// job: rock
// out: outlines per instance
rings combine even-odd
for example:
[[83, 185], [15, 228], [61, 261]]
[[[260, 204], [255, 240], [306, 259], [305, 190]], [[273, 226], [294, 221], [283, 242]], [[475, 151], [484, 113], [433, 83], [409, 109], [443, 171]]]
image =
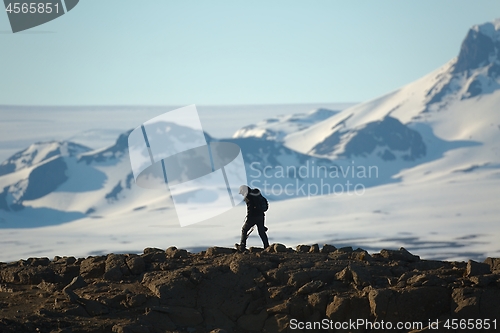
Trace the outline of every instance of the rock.
[[350, 302], [348, 297], [335, 296], [333, 302], [327, 305], [326, 312], [326, 316], [327, 318], [336, 322], [343, 321], [349, 314], [350, 306]]
[[[43, 281], [41, 283], [37, 285], [38, 288], [42, 290], [51, 294], [53, 294], [57, 289], [58, 291], [58, 285], [54, 283], [51, 283]], [[0, 285], [0, 291], [3, 291], [1, 287]]]
[[126, 264], [133, 275], [138, 275], [142, 274], [145, 270], [145, 263], [143, 258], [139, 256], [135, 255], [129, 255], [125, 260]]
[[298, 245], [296, 248], [297, 252], [299, 252], [306, 253], [310, 251], [311, 246], [307, 245]]
[[390, 303], [392, 308], [394, 301], [394, 292], [390, 289], [371, 289], [368, 295], [368, 298], [372, 315], [376, 318], [385, 318], [387, 314], [389, 307]]
[[143, 251], [144, 254], [161, 253], [165, 252], [161, 249], [157, 248], [145, 248]]
[[56, 275], [53, 270], [49, 267], [41, 266], [31, 267], [33, 266], [24, 266], [24, 264], [11, 264], [0, 268], [0, 282], [7, 283], [11, 283], [27, 285], [35, 285], [40, 283], [44, 281], [49, 282], [56, 282]]
[[289, 279], [288, 281], [288, 285], [291, 285], [295, 287], [295, 288], [299, 288], [310, 281], [310, 278], [307, 272], [303, 271], [299, 271], [291, 274]]
[[341, 252], [338, 251], [338, 249], [328, 254], [328, 258], [333, 260], [337, 260], [337, 261], [349, 259], [349, 253]]
[[275, 243], [269, 246], [269, 247], [264, 250], [271, 253], [284, 253], [288, 251], [285, 245], [277, 243]]
[[319, 248], [318, 244], [313, 244], [310, 248], [309, 252], [312, 253], [319, 253], [320, 251], [319, 252]]
[[307, 283], [298, 289], [300, 290], [296, 291], [300, 294], [309, 294], [314, 292], [323, 286], [323, 282], [321, 281], [312, 281]]
[[50, 262], [49, 258], [43, 257], [45, 258], [29, 258], [27, 261], [28, 265], [33, 266], [48, 266]]
[[154, 311], [168, 314], [169, 318], [178, 326], [195, 326], [200, 324], [203, 322], [203, 318], [201, 314], [196, 310], [191, 308], [176, 306], [160, 307], [156, 306], [151, 308], [152, 311]]
[[203, 314], [205, 327], [216, 327], [218, 328], [212, 331], [219, 332], [233, 332], [236, 324], [227, 317], [219, 308], [213, 308], [203, 308]]
[[335, 246], [326, 244], [324, 244], [321, 250], [321, 253], [329, 253], [333, 252], [337, 250]]
[[500, 301], [499, 303], [500, 295], [500, 290], [497, 286], [497, 288], [488, 290], [483, 288], [480, 300], [480, 317], [476, 318], [499, 318], [500, 308]]
[[82, 299], [83, 304], [85, 309], [89, 315], [94, 316], [98, 316], [103, 315], [109, 313], [109, 311], [107, 307], [101, 303], [94, 300], [90, 300]]
[[238, 320], [237, 323], [239, 327], [243, 328], [248, 331], [253, 332], [261, 332], [265, 322], [268, 317], [267, 311], [266, 310], [262, 310], [259, 314], [249, 314], [241, 316]]
[[72, 304], [74, 305], [67, 306], [63, 309], [61, 310], [61, 314], [65, 315], [66, 316], [85, 317], [89, 317], [89, 315], [87, 311], [86, 311], [84, 307], [78, 304]]
[[142, 305], [147, 302], [148, 298], [146, 294], [138, 294], [130, 297], [127, 301], [127, 305], [132, 308], [141, 306]]
[[472, 260], [469, 260], [467, 264], [466, 272], [466, 276], [470, 277], [471, 276], [482, 275], [491, 273], [490, 266], [489, 264], [485, 263], [479, 263]]
[[263, 251], [265, 249], [258, 247], [251, 247], [248, 249], [250, 253], [258, 253]]
[[284, 302], [267, 309], [268, 314], [273, 315], [271, 314], [282, 313], [289, 313], [290, 309], [290, 304], [289, 300]]
[[425, 321], [429, 319], [436, 318], [449, 311], [451, 304], [451, 293], [447, 288], [437, 287], [420, 287], [418, 288], [395, 290], [386, 289], [376, 290], [372, 289], [368, 294], [368, 298], [370, 303], [371, 313], [376, 317], [377, 321], [383, 320], [390, 321], [400, 320], [411, 321]]
[[372, 280], [371, 275], [367, 269], [362, 266], [355, 265], [351, 265], [350, 270], [352, 277], [354, 283], [359, 287], [364, 287], [370, 285]]
[[62, 291], [69, 302], [76, 304], [80, 304], [80, 297], [75, 294], [71, 289], [66, 289]]
[[351, 318], [361, 318], [366, 319], [370, 317], [370, 305], [367, 298], [363, 297], [349, 297], [335, 296], [332, 303], [328, 304], [326, 311], [326, 316], [331, 320], [335, 322], [343, 321], [347, 321]]
[[486, 287], [498, 280], [500, 276], [496, 274], [488, 274], [486, 275], [472, 276], [470, 277], [470, 281], [474, 283], [476, 286], [481, 287]]
[[125, 262], [126, 256], [124, 255], [110, 254], [106, 257], [105, 266], [105, 271], [103, 277], [104, 279], [112, 281], [119, 281], [124, 276], [130, 275], [130, 270]]
[[272, 248], [259, 252], [235, 253], [235, 249], [217, 248], [200, 253], [190, 254], [172, 247], [165, 250], [150, 248], [140, 255], [110, 255], [72, 260], [59, 257], [44, 267], [45, 259], [32, 258], [10, 263], [0, 263], [0, 318], [0, 331], [8, 333], [21, 332], [34, 332], [37, 328], [49, 332], [119, 332], [132, 333], [183, 332], [207, 332], [216, 330], [230, 332], [286, 332], [290, 330], [290, 320], [313, 322], [325, 319], [339, 321], [362, 318], [374, 322], [424, 322], [457, 318], [497, 318], [500, 311], [500, 278], [496, 259], [488, 258], [485, 263], [428, 261], [401, 250], [371, 256], [365, 251], [348, 247], [336, 250], [325, 248], [324, 255], [315, 254], [309, 245], [292, 252], [277, 243]]
[[66, 286], [63, 290], [73, 290], [81, 288], [87, 286], [87, 284], [84, 279], [80, 276], [78, 276], [74, 278], [71, 283]]
[[148, 272], [143, 275], [142, 284], [151, 290], [154, 294], [156, 296], [160, 298], [160, 302], [171, 306], [192, 307], [196, 306], [197, 292], [193, 283], [189, 279], [180, 272]]
[[106, 257], [89, 257], [81, 262], [80, 267], [80, 275], [84, 278], [99, 278], [103, 276], [105, 269], [106, 262], [105, 261]]
[[346, 254], [344, 253], [349, 253], [353, 252], [353, 248], [349, 246], [350, 247], [345, 247], [339, 248], [334, 252], [339, 253], [341, 253]]
[[178, 249], [175, 247], [169, 247], [166, 251], [166, 256], [169, 258], [176, 258], [174, 259], [181, 258], [186, 258], [188, 257], [188, 253], [186, 250], [182, 249]]
[[392, 250], [388, 250], [384, 249], [380, 251], [380, 255], [384, 258], [391, 260], [395, 260], [411, 262], [415, 262], [420, 260], [420, 257], [412, 254], [405, 249], [405, 248], [401, 247], [398, 251]]
[[353, 281], [353, 278], [352, 273], [349, 267], [347, 267], [335, 275], [335, 277], [336, 279], [345, 283], [349, 283]]
[[156, 311], [148, 310], [145, 314], [139, 317], [138, 323], [144, 325], [146, 324], [151, 327], [151, 331], [155, 332], [159, 331], [160, 332], [170, 332], [176, 329], [177, 325], [171, 320], [167, 313], [160, 312]]
[[305, 320], [305, 319], [310, 317], [312, 313], [312, 309], [311, 309], [306, 305], [308, 305], [307, 300], [303, 295], [295, 295], [291, 297], [290, 297], [288, 301], [289, 301], [289, 312], [290, 316], [299, 320]]
[[113, 281], [120, 281], [123, 276], [123, 274], [120, 268], [118, 267], [114, 267], [104, 272], [103, 278], [106, 280]]
[[262, 330], [262, 332], [267, 333], [282, 333], [289, 332], [289, 324], [292, 317], [286, 314], [277, 314], [269, 317], [266, 321]]
[[351, 259], [355, 260], [364, 261], [369, 261], [373, 258], [367, 253], [369, 252], [363, 250], [359, 251], [355, 251], [350, 255]]
[[453, 290], [452, 295], [452, 303], [451, 307], [454, 314], [461, 318], [480, 318], [480, 300], [482, 293], [480, 290], [469, 288], [460, 288]]
[[130, 324], [128, 325], [114, 325], [112, 328], [112, 332], [115, 333], [149, 333], [151, 332], [148, 327], [143, 325]]
[[226, 254], [231, 254], [236, 252], [236, 249], [227, 248], [219, 247], [210, 247], [212, 248], [208, 248], [206, 252], [206, 256], [212, 256]]
[[490, 266], [491, 273], [492, 272], [499, 272], [500, 270], [500, 258], [494, 258], [488, 257], [484, 262]]
[[421, 286], [424, 282], [428, 280], [428, 276], [425, 274], [417, 274], [408, 279], [407, 279], [406, 283], [415, 287]]
[[307, 299], [308, 304], [312, 309], [321, 313], [325, 313], [326, 308], [328, 301], [330, 297], [330, 293], [327, 291], [321, 291], [323, 292], [314, 293], [309, 295]]

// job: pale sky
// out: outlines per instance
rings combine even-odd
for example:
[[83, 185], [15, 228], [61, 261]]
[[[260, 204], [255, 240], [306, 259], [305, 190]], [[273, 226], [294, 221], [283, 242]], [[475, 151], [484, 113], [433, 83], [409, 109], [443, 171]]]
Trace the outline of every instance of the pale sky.
[[56, 20], [23, 32], [12, 34], [6, 13], [0, 13], [0, 105], [189, 105], [360, 102], [385, 94], [417, 79], [442, 65], [457, 55], [462, 41], [470, 27], [500, 17], [500, 0], [469, 1], [461, 0], [424, 1], [420, 0], [338, 1], [263, 1], [215, 0], [208, 1], [124, 0], [81, 0], [74, 9]]

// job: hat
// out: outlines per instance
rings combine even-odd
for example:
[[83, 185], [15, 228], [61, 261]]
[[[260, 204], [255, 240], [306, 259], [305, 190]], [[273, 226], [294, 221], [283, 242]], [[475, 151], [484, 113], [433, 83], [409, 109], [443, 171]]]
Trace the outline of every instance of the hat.
[[245, 196], [247, 195], [249, 191], [249, 187], [246, 185], [241, 185], [239, 188], [239, 194], [243, 194], [241, 195]]

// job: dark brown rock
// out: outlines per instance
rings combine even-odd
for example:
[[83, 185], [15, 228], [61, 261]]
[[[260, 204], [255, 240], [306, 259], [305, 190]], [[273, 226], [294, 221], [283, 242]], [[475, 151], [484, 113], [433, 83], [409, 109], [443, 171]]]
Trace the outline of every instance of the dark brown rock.
[[299, 252], [306, 253], [310, 251], [311, 247], [312, 246], [306, 245], [298, 245], [296, 248], [297, 252]]
[[288, 284], [293, 286], [298, 289], [299, 288], [310, 281], [310, 278], [307, 272], [303, 271], [298, 271], [300, 272], [295, 272], [291, 274], [289, 280], [288, 279]]
[[151, 310], [162, 313], [167, 313], [172, 322], [179, 326], [195, 326], [203, 322], [203, 318], [201, 314], [196, 310], [192, 308], [177, 306], [170, 306], [166, 307], [152, 307]]
[[208, 248], [206, 252], [206, 256], [211, 256], [227, 254], [231, 254], [236, 252], [236, 249], [227, 248], [219, 247], [210, 247], [212, 248]]
[[142, 274], [145, 270], [146, 266], [143, 258], [139, 256], [135, 255], [129, 255], [125, 260], [126, 264], [133, 275], [138, 275]]
[[318, 253], [320, 252], [319, 247], [319, 245], [317, 244], [313, 244], [310, 248], [309, 252], [312, 253]]
[[299, 288], [297, 292], [300, 294], [308, 294], [312, 293], [316, 291], [324, 285], [322, 281], [315, 280], [317, 281], [312, 281], [307, 283], [301, 287]]
[[73, 290], [87, 286], [87, 282], [80, 276], [78, 276], [74, 278], [71, 283], [66, 286], [63, 290]]
[[453, 290], [452, 295], [452, 310], [457, 317], [462, 318], [479, 318], [480, 312], [480, 299], [483, 291], [479, 290], [470, 288], [460, 288]]
[[248, 331], [253, 332], [261, 332], [265, 322], [268, 317], [267, 311], [266, 310], [262, 310], [259, 314], [250, 314], [244, 315], [239, 318], [237, 322], [238, 326]]
[[479, 263], [472, 260], [469, 260], [467, 264], [466, 273], [467, 276], [476, 276], [478, 275], [491, 274], [490, 265], [486, 263]]
[[397, 260], [411, 262], [415, 262], [420, 260], [420, 257], [412, 254], [409, 252], [403, 247], [402, 247], [397, 251], [384, 249], [380, 251], [380, 255], [385, 258], [391, 260]]
[[488, 257], [485, 261], [485, 263], [489, 265], [492, 272], [499, 272], [500, 274], [500, 258], [494, 258]]
[[265, 249], [266, 252], [275, 253], [283, 253], [287, 252], [287, 249], [285, 245], [277, 243], [275, 243], [269, 246], [269, 247]]
[[43, 331], [65, 333], [116, 332], [135, 333], [227, 331], [232, 333], [261, 332], [288, 332], [291, 318], [303, 321], [320, 321], [325, 318], [340, 321], [359, 318], [380, 322], [444, 320], [448, 318], [497, 318], [500, 311], [500, 279], [496, 259], [488, 258], [485, 263], [426, 261], [404, 251], [384, 251], [378, 255], [371, 255], [361, 249], [344, 248], [332, 251], [334, 247], [317, 252], [310, 247], [294, 251], [274, 243], [267, 251], [238, 253], [233, 249], [215, 247], [199, 254], [191, 254], [172, 247], [165, 250], [150, 248], [140, 255], [111, 255], [79, 259], [59, 257], [46, 265], [46, 259], [32, 258], [11, 263], [0, 263], [0, 331], [8, 333]]
[[186, 258], [188, 257], [188, 253], [186, 250], [182, 249], [178, 249], [175, 247], [169, 247], [166, 251], [166, 256], [169, 258], [177, 259], [180, 258]]
[[84, 278], [99, 278], [103, 276], [105, 270], [106, 262], [105, 263], [106, 257], [89, 257], [81, 262], [80, 267], [80, 275]]
[[324, 244], [321, 250], [321, 253], [329, 253], [333, 252], [337, 250], [335, 246], [326, 244]]

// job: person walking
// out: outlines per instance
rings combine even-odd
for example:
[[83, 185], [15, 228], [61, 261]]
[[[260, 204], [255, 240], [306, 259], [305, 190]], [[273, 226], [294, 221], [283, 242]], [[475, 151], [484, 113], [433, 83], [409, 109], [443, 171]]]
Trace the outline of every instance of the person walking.
[[241, 185], [238, 192], [243, 196], [247, 206], [247, 215], [241, 231], [241, 239], [239, 244], [235, 244], [236, 248], [241, 252], [245, 251], [246, 247], [246, 241], [248, 237], [248, 233], [251, 228], [256, 225], [258, 230], [259, 235], [263, 243], [264, 248], [270, 247], [269, 246], [268, 238], [266, 232], [268, 230], [265, 226], [265, 213], [268, 208], [268, 202], [266, 198], [262, 196], [260, 190], [256, 188], [252, 189], [246, 185]]

